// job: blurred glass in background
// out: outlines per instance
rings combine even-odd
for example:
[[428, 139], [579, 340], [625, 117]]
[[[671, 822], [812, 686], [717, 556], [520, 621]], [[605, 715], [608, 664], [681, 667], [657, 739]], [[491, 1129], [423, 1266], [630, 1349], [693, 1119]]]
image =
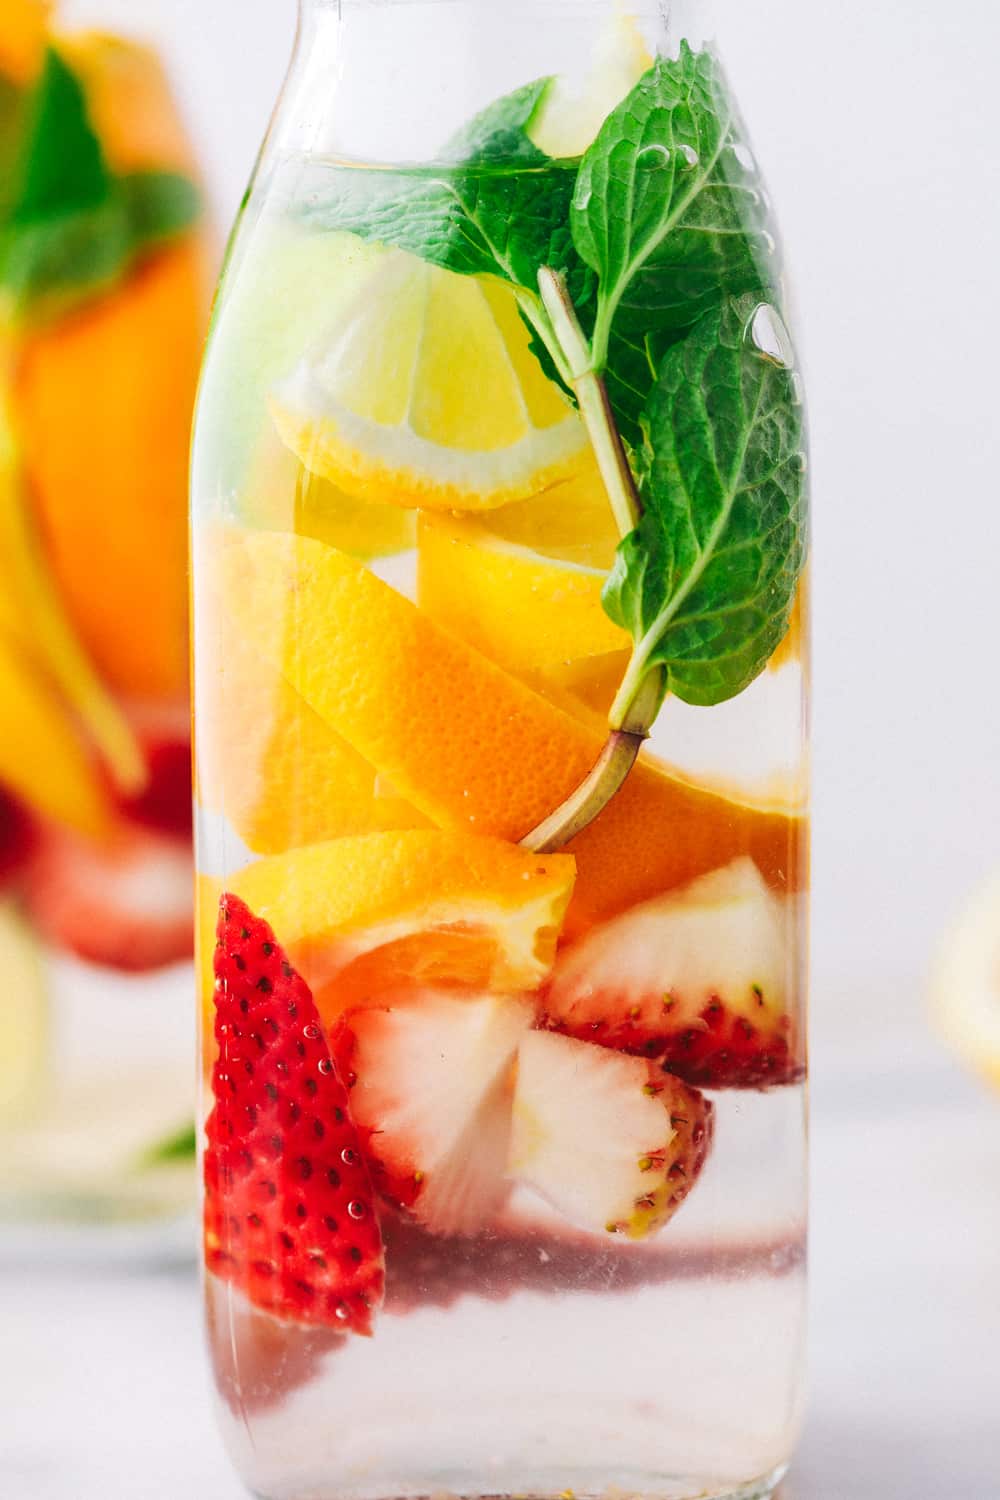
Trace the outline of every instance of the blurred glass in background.
[[6, 981], [0, 1043], [0, 1215], [7, 1238], [27, 1224], [116, 1227], [126, 1238], [179, 1215], [191, 1203], [193, 1142], [190, 1081], [191, 823], [187, 638], [186, 505], [189, 430], [212, 272], [194, 158], [157, 55], [135, 43], [104, 34], [61, 31], [57, 8], [36, 0], [0, 0], [0, 965]]

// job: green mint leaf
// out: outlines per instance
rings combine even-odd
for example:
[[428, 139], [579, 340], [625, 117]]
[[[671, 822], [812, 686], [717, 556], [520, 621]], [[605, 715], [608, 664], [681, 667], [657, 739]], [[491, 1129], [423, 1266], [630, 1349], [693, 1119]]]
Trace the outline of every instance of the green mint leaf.
[[117, 180], [129, 226], [132, 257], [184, 233], [199, 221], [202, 205], [199, 189], [191, 179], [179, 173], [154, 170], [143, 170], [121, 176]]
[[144, 1153], [141, 1166], [153, 1167], [194, 1160], [197, 1152], [197, 1137], [194, 1125], [186, 1125], [175, 1133], [157, 1143]]
[[7, 306], [22, 320], [36, 320], [61, 314], [115, 284], [138, 258], [189, 228], [200, 215], [200, 198], [195, 184], [179, 173], [144, 170], [120, 176], [111, 172], [89, 121], [85, 96], [78, 79], [56, 50], [48, 49], [42, 75], [31, 98], [17, 107], [0, 93], [0, 151], [7, 150], [16, 164], [6, 202], [0, 202], [0, 283]]
[[496, 161], [503, 162], [515, 161], [543, 163], [549, 159], [530, 139], [529, 132], [553, 84], [553, 79], [549, 77], [535, 81], [492, 103], [452, 137], [443, 151], [443, 159], [450, 162], [463, 163]]
[[111, 179], [99, 141], [90, 124], [84, 93], [79, 81], [57, 51], [49, 47], [32, 105], [30, 121], [23, 144], [17, 185], [9, 215], [13, 225], [32, 225], [50, 217], [90, 211], [102, 205], [109, 192]]
[[320, 229], [349, 231], [368, 241], [394, 246], [458, 274], [496, 276], [536, 296], [538, 271], [545, 263], [564, 273], [577, 293], [583, 293], [589, 277], [573, 246], [569, 217], [577, 163], [551, 160], [533, 144], [527, 132], [552, 82], [545, 78], [493, 103], [447, 143], [442, 164], [413, 171], [343, 173], [335, 194], [310, 212], [310, 221]]
[[713, 705], [740, 693], [760, 672], [784, 634], [804, 556], [806, 525], [802, 415], [795, 374], [773, 355], [773, 338], [760, 336], [772, 314], [751, 298], [728, 300], [710, 312], [665, 357], [643, 418], [644, 444], [638, 459], [643, 516], [637, 529], [622, 543], [603, 598], [611, 619], [630, 631], [636, 644], [630, 676], [633, 695], [651, 668], [665, 668], [667, 690], [691, 704]]
[[0, 223], [4, 222], [11, 209], [17, 189], [17, 179], [24, 128], [24, 120], [27, 100], [25, 92], [4, 77], [0, 77]]
[[[717, 59], [710, 51], [692, 51], [685, 42], [677, 60], [660, 58], [609, 117], [582, 161], [572, 205], [572, 231], [577, 251], [600, 278], [594, 324], [594, 359], [629, 386], [635, 379], [614, 367], [655, 331], [662, 351], [722, 297], [755, 290], [769, 296], [778, 274], [776, 240], [769, 219], [763, 189]], [[634, 431], [649, 385], [647, 381], [615, 407], [624, 427]], [[624, 349], [613, 346], [616, 337], [624, 342]]]

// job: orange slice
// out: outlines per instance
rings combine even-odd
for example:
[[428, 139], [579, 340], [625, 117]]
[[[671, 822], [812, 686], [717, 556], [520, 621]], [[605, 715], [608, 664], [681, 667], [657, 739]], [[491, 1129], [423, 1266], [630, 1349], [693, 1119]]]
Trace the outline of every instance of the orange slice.
[[50, 7], [46, 0], [4, 0], [2, 22], [0, 26], [0, 75], [22, 85], [31, 82], [39, 70], [44, 50]]
[[[573, 859], [565, 855], [536, 856], [497, 839], [430, 829], [375, 833], [325, 842], [252, 864], [226, 880], [225, 888], [241, 897], [255, 913], [269, 922], [291, 961], [316, 992], [337, 980], [340, 1003], [405, 979], [517, 992], [537, 988], [549, 971], [576, 873]], [[211, 994], [211, 924], [222, 885], [204, 877], [200, 887], [202, 983]]]
[[[592, 768], [602, 744], [602, 734], [507, 673], [438, 625], [353, 559], [313, 541], [260, 532], [226, 552], [224, 585], [233, 610], [247, 634], [316, 712], [436, 825], [519, 840], [562, 803]], [[608, 808], [569, 847], [578, 860], [578, 884], [571, 917], [575, 925], [603, 918], [748, 853], [770, 883], [780, 890], [802, 881], [803, 818], [788, 809], [757, 805], [707, 791], [653, 761], [643, 761]]]
[[197, 793], [204, 808], [223, 813], [248, 847], [257, 854], [271, 854], [346, 835], [383, 829], [420, 826], [427, 821], [414, 809], [376, 785], [376, 770], [322, 719], [271, 661], [264, 657], [231, 616], [218, 585], [220, 557], [234, 534], [221, 528], [199, 538], [194, 596], [198, 667], [195, 684]]

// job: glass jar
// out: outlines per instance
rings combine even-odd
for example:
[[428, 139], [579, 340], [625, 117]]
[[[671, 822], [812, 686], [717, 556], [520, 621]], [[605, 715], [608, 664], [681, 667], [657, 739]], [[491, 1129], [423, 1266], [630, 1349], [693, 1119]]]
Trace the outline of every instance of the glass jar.
[[805, 1233], [806, 507], [802, 394], [783, 314], [783, 270], [769, 204], [701, 12], [630, 1], [306, 0], [290, 76], [230, 250], [205, 367], [194, 450], [193, 518], [206, 1289], [209, 1340], [227, 1443], [247, 1484], [268, 1500], [639, 1493], [678, 1500], [771, 1495], [792, 1452], [801, 1401]]

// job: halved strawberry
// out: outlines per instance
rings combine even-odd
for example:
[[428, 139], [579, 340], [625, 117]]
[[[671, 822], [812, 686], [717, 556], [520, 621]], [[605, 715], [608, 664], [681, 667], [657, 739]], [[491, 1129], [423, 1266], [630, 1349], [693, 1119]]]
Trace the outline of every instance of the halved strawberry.
[[795, 918], [790, 899], [774, 895], [751, 860], [742, 858], [670, 895], [645, 903], [597, 929], [560, 956], [545, 996], [546, 1024], [552, 1029], [608, 1047], [659, 1059], [666, 1070], [699, 1087], [763, 1088], [800, 1079], [805, 1068], [795, 1014], [797, 956], [792, 941]]
[[191, 851], [175, 839], [136, 828], [120, 828], [109, 845], [93, 844], [67, 830], [46, 828], [25, 874], [25, 898], [38, 927], [51, 942], [91, 962], [130, 972], [149, 971], [192, 956], [193, 949], [193, 904]]
[[533, 1032], [524, 1038], [519, 1051], [509, 1175], [539, 1191], [568, 1221], [590, 1230], [604, 1230], [640, 1240], [664, 1226], [685, 1199], [702, 1168], [711, 1143], [713, 1108], [700, 1094], [641, 1058], [628, 1056], [549, 1032]]
[[380, 1193], [396, 1207], [407, 1211], [435, 1234], [472, 1234], [486, 1223], [506, 1195], [505, 1170], [511, 1129], [512, 1065], [519, 1042], [534, 1021], [534, 1008], [525, 1001], [500, 996], [468, 997], [452, 992], [427, 990], [410, 995], [385, 1008], [357, 1011], [344, 1022], [334, 1041], [334, 1054], [351, 1091], [351, 1104]]
[[267, 923], [253, 916], [237, 897], [222, 896], [214, 958], [217, 1056], [212, 1079], [215, 1105], [206, 1126], [204, 1234], [207, 1269], [238, 1287], [253, 1305], [284, 1319], [369, 1334], [384, 1291], [384, 1254], [371, 1181], [344, 1088], [330, 1054], [310, 990], [288, 962]]

